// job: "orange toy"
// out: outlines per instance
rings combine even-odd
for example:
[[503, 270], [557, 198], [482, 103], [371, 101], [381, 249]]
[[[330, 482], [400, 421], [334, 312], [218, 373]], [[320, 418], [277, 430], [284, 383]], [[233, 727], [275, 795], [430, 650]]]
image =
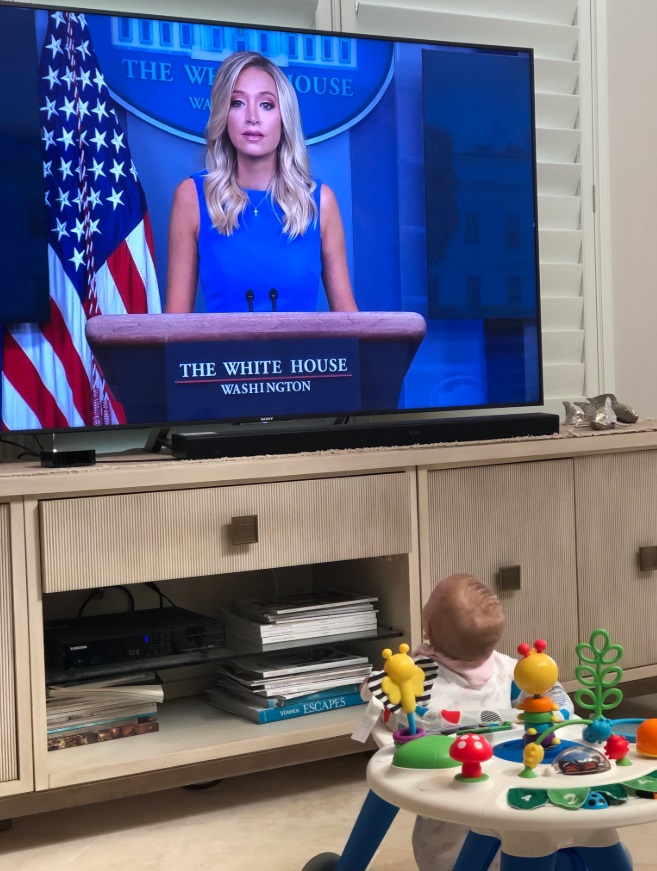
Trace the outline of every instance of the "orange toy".
[[641, 723], [637, 729], [636, 736], [636, 749], [638, 753], [644, 756], [657, 758], [657, 718], [648, 719]]

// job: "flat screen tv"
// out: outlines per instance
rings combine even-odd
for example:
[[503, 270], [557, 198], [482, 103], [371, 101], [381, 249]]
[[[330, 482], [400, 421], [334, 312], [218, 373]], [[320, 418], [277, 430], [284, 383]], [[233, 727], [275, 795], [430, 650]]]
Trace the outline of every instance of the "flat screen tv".
[[13, 2], [0, 6], [2, 224], [0, 298], [2, 426], [7, 431], [36, 432], [123, 426], [171, 425], [532, 406], [542, 403], [532, 51], [524, 49], [376, 38], [333, 33], [23, 7]]

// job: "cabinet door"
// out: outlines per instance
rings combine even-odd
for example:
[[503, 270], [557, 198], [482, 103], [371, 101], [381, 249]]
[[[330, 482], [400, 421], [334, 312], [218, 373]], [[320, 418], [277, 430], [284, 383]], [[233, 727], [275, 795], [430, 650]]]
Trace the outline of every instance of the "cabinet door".
[[20, 504], [0, 504], [0, 797], [33, 790], [31, 741], [29, 671], [29, 653], [27, 643], [27, 622], [23, 522]]
[[[548, 643], [548, 650], [559, 666], [561, 680], [574, 677], [577, 613], [572, 460], [558, 460], [431, 471], [427, 475], [428, 527], [423, 537], [423, 565], [428, 561], [429, 584], [423, 583], [423, 602], [441, 578], [457, 572], [470, 573], [498, 591], [507, 616], [507, 629], [499, 650], [516, 657], [517, 644], [545, 637]], [[499, 589], [498, 577], [500, 568], [520, 566], [520, 589], [509, 591]]]
[[621, 664], [625, 668], [653, 665], [657, 662], [656, 626], [657, 614], [657, 571], [642, 570], [639, 561], [639, 548], [657, 546], [657, 451], [577, 458], [575, 463], [578, 571], [580, 604], [580, 632], [586, 639], [594, 629], [603, 628], [610, 632], [612, 641], [622, 645], [625, 651]]

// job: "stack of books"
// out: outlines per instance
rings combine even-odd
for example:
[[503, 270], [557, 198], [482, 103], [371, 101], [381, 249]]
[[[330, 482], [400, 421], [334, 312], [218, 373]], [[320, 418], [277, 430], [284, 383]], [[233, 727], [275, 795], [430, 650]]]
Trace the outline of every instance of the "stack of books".
[[373, 634], [377, 629], [377, 611], [374, 606], [378, 597], [345, 592], [339, 590], [329, 589], [320, 591], [254, 600], [236, 600], [224, 615], [229, 635], [262, 645], [343, 635]]
[[102, 680], [49, 685], [47, 689], [46, 711], [47, 721], [47, 747], [49, 751], [91, 744], [160, 731], [156, 705], [163, 700], [163, 688], [156, 682], [154, 673], [109, 678]]
[[359, 685], [371, 672], [372, 665], [365, 656], [354, 655], [333, 647], [323, 646], [253, 657], [239, 658], [218, 666], [218, 686], [208, 691], [209, 700], [212, 705], [258, 724], [263, 724], [362, 704]]

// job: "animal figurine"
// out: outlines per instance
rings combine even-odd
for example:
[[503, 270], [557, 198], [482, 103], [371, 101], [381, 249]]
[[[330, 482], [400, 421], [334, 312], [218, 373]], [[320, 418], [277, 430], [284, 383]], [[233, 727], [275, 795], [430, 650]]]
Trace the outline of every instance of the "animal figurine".
[[382, 654], [385, 660], [384, 669], [386, 676], [382, 679], [381, 688], [393, 704], [401, 704], [401, 708], [408, 718], [410, 734], [416, 735], [415, 713], [418, 697], [422, 696], [424, 692], [425, 673], [408, 654], [409, 645], [404, 643], [399, 646], [399, 653], [393, 654], [390, 648], [385, 649]]
[[[517, 649], [521, 657], [514, 669], [514, 681], [519, 688], [529, 696], [516, 706], [522, 712], [519, 716], [525, 726], [525, 745], [535, 742], [542, 745], [541, 734], [560, 719], [554, 714], [559, 708], [546, 694], [558, 680], [558, 668], [554, 660], [545, 653], [548, 644], [543, 640], [535, 640], [533, 649], [527, 644], [520, 644]], [[559, 739], [552, 733], [548, 743], [553, 747], [560, 743]]]

